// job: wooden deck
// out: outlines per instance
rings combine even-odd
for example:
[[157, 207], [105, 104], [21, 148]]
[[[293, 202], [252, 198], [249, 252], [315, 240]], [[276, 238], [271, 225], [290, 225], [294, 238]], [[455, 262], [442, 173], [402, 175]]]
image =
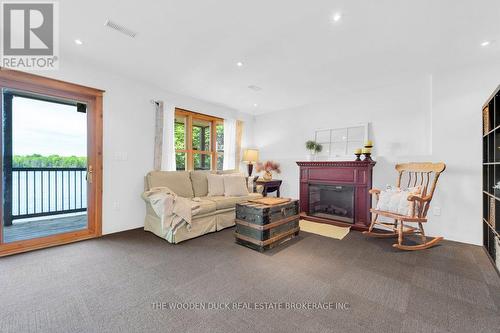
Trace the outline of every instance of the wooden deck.
[[57, 216], [51, 218], [29, 219], [29, 221], [14, 221], [13, 225], [4, 227], [3, 231], [4, 243], [7, 243], [22, 240], [30, 239], [79, 230], [87, 228], [87, 215], [86, 214], [80, 214], [69, 216], [63, 216], [65, 217]]

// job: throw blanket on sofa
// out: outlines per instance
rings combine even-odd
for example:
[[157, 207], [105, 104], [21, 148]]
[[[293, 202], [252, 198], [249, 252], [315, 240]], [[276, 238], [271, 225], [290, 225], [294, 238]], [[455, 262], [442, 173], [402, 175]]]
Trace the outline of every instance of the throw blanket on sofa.
[[156, 214], [160, 217], [163, 227], [169, 228], [169, 233], [175, 234], [175, 230], [186, 222], [188, 230], [191, 228], [192, 216], [199, 212], [200, 206], [195, 199], [192, 200], [187, 198], [181, 197], [177, 195], [167, 187], [155, 187], [143, 193], [143, 199], [151, 204], [152, 207]]

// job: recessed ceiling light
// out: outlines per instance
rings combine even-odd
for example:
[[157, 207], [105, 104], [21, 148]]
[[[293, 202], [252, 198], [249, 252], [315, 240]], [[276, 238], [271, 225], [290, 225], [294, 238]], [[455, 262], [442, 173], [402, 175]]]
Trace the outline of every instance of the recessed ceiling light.
[[258, 104], [256, 103], [253, 104], [254, 107], [258, 107]]
[[485, 40], [479, 44], [483, 47], [486, 47], [491, 45], [494, 41], [489, 40]]
[[333, 17], [333, 21], [335, 22], [339, 22], [342, 18], [342, 14], [339, 12], [338, 12], [334, 14]]
[[235, 64], [239, 67], [242, 67], [243, 65], [243, 63], [242, 62], [238, 62]]
[[80, 45], [84, 44], [83, 43], [82, 40], [78, 39], [76, 39], [74, 40], [75, 44]]

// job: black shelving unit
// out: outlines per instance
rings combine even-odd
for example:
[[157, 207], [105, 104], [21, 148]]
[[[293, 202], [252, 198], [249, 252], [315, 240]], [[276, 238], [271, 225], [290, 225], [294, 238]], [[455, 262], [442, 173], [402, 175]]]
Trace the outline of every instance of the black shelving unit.
[[483, 106], [483, 195], [483, 217], [482, 221], [483, 229], [483, 244], [486, 251], [489, 255], [497, 270], [500, 272], [500, 85]]

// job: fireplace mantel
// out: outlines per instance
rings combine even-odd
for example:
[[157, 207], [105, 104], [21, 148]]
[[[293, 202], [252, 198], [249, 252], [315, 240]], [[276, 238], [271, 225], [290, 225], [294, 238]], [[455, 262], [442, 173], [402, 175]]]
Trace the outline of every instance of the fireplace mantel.
[[302, 167], [359, 167], [365, 165], [371, 165], [372, 167], [377, 163], [374, 161], [297, 161], [296, 164]]
[[[353, 229], [362, 230], [367, 230], [371, 220], [370, 207], [371, 209], [371, 197], [368, 191], [372, 186], [372, 171], [376, 161], [298, 161], [296, 162], [300, 169], [300, 202], [301, 214], [303, 218], [312, 221], [332, 224], [344, 226], [352, 226]], [[332, 218], [318, 217], [320, 216], [310, 214], [310, 185], [319, 185], [326, 185], [349, 186], [353, 187], [354, 191], [354, 223], [348, 223]], [[336, 204], [332, 201], [332, 205]]]

